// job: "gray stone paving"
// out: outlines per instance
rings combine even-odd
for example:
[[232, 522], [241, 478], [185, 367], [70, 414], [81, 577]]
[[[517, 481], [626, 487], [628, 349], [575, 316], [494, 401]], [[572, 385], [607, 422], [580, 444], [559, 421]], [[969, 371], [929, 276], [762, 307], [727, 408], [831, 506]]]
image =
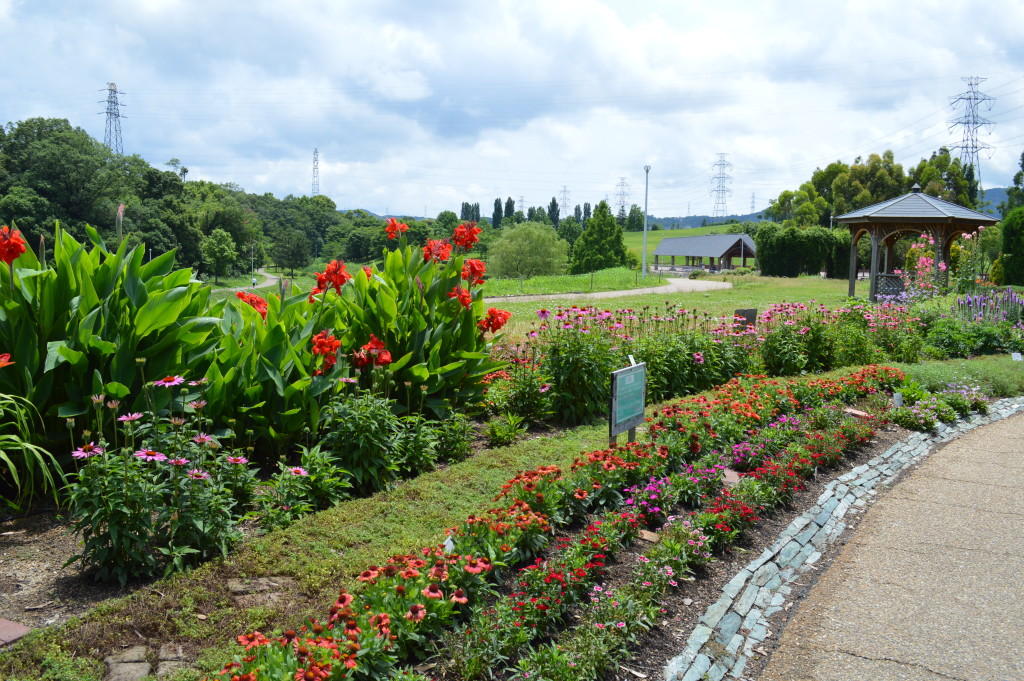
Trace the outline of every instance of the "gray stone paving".
[[770, 618], [788, 606], [793, 583], [808, 572], [826, 549], [838, 539], [846, 528], [845, 517], [855, 509], [859, 512], [879, 490], [891, 484], [898, 474], [930, 454], [933, 448], [977, 427], [1011, 416], [1024, 406], [1024, 396], [992, 403], [988, 415], [976, 415], [952, 425], [940, 425], [934, 433], [916, 433], [872, 459], [830, 482], [814, 506], [793, 521], [772, 545], [740, 571], [724, 586], [719, 600], [708, 607], [680, 654], [668, 662], [664, 670], [665, 681], [689, 681], [741, 679], [747, 661], [770, 632]]

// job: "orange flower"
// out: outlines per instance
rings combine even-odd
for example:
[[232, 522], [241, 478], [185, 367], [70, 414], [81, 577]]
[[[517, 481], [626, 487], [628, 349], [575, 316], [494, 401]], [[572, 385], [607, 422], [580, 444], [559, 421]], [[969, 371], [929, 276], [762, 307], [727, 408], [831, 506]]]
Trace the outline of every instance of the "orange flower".
[[387, 237], [389, 240], [398, 238], [399, 234], [405, 232], [410, 228], [406, 223], [400, 223], [393, 217], [388, 219], [385, 229], [387, 233]]
[[0, 368], [2, 368], [15, 363], [10, 360], [10, 353], [4, 353], [0, 355]]
[[471, 292], [459, 286], [455, 286], [448, 294], [448, 298], [457, 298], [464, 308], [469, 309], [472, 303], [472, 297]]
[[26, 251], [25, 242], [18, 230], [11, 230], [7, 225], [3, 225], [0, 229], [0, 259], [10, 267], [15, 259]]
[[488, 309], [488, 316], [478, 321], [478, 327], [484, 331], [488, 331], [494, 333], [501, 329], [511, 317], [511, 312], [497, 309], [492, 307]]
[[481, 228], [477, 227], [475, 222], [469, 222], [460, 225], [456, 228], [453, 236], [453, 240], [456, 245], [468, 251], [476, 244], [479, 240], [477, 235], [481, 232]]
[[432, 260], [445, 261], [451, 256], [452, 245], [445, 240], [436, 240], [428, 239], [427, 244], [423, 248], [424, 261], [428, 262]]
[[484, 283], [483, 275], [486, 273], [486, 266], [484, 262], [476, 259], [467, 259], [464, 263], [461, 276], [465, 280], [467, 280], [470, 286]]

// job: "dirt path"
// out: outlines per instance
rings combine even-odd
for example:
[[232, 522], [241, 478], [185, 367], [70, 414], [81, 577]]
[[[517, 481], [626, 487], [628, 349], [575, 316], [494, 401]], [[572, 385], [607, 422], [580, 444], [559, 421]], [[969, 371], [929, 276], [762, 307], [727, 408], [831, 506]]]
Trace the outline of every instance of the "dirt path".
[[615, 291], [609, 291], [585, 293], [571, 293], [499, 296], [486, 298], [492, 302], [527, 302], [566, 299], [574, 301], [614, 298], [630, 295], [638, 295], [655, 293], [672, 294], [686, 292], [697, 292], [731, 288], [732, 284], [725, 282], [674, 277], [666, 279], [665, 284], [661, 286]]

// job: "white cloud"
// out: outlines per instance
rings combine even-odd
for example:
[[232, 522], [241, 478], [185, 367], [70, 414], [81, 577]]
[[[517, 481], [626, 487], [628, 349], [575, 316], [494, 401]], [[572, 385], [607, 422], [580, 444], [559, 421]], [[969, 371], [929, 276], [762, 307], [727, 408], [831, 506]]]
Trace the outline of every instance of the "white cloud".
[[643, 164], [651, 163], [651, 211], [661, 215], [711, 212], [710, 167], [721, 151], [734, 163], [731, 208], [747, 211], [752, 193], [760, 204], [808, 179], [815, 167], [891, 148], [905, 167], [960, 138], [946, 123], [955, 116], [948, 99], [965, 88], [960, 76], [987, 76], [981, 90], [997, 97], [995, 108], [981, 113], [997, 122], [993, 135], [980, 138], [995, 147], [991, 159], [981, 156], [985, 185], [1008, 184], [1024, 148], [1024, 57], [1016, 32], [1024, 22], [1024, 6], [961, 1], [906, 3], [878, 0], [839, 4], [804, 1], [702, 4], [662, 0], [593, 0], [414, 3], [397, 0], [375, 3], [185, 0], [80, 4], [0, 1], [6, 51], [20, 58], [0, 75], [11, 121], [39, 115], [67, 118], [102, 138], [102, 89], [112, 80], [123, 90], [125, 149], [159, 165], [174, 155], [191, 168], [190, 177], [236, 182], [252, 192], [308, 193], [313, 147], [321, 149], [321, 190], [343, 206], [415, 214], [455, 208], [465, 200], [490, 208], [496, 195], [544, 205], [566, 185], [574, 203], [613, 197], [619, 176], [632, 183], [632, 201], [642, 201]]

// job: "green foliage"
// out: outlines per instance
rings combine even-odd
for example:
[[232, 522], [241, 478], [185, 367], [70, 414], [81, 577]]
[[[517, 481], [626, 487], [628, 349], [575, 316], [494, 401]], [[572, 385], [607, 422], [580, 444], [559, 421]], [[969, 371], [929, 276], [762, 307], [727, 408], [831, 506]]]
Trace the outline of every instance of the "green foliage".
[[201, 243], [201, 249], [204, 260], [209, 265], [215, 276], [215, 283], [219, 277], [227, 273], [237, 257], [237, 253], [234, 242], [229, 233], [222, 229], [216, 228]]
[[325, 407], [320, 427], [322, 435], [319, 445], [321, 451], [327, 453], [351, 474], [357, 494], [365, 495], [385, 487], [401, 475], [404, 454], [401, 445], [402, 421], [392, 411], [393, 401], [365, 392], [354, 395], [346, 393], [335, 398]]
[[489, 446], [494, 447], [512, 445], [526, 430], [525, 418], [516, 414], [506, 413], [497, 416], [488, 421], [485, 426], [484, 434]]
[[557, 275], [564, 269], [569, 245], [562, 240], [551, 226], [535, 222], [526, 222], [504, 230], [500, 237], [489, 246], [488, 255], [488, 263], [489, 273], [495, 277], [528, 278], [539, 275]]
[[549, 339], [544, 367], [551, 377], [552, 408], [558, 420], [568, 425], [586, 423], [606, 413], [610, 399], [610, 373], [624, 365], [625, 360], [623, 350], [613, 345], [613, 339], [598, 333], [585, 333], [574, 330], [553, 334]]
[[586, 221], [586, 228], [573, 245], [572, 256], [569, 269], [569, 274], [581, 274], [607, 268], [625, 265], [625, 249], [621, 227], [616, 222], [606, 202], [602, 201], [598, 204], [593, 217]]
[[792, 325], [781, 324], [766, 335], [761, 350], [762, 357], [768, 373], [777, 376], [819, 372], [832, 367], [832, 349], [827, 340], [824, 324], [810, 320], [804, 320]]
[[1018, 207], [1008, 212], [1001, 223], [1002, 229], [1002, 284], [1019, 285], [1024, 285], [1024, 207]]
[[[25, 510], [37, 493], [52, 493], [56, 502], [59, 487], [65, 480], [57, 459], [48, 451], [32, 442], [33, 433], [40, 421], [38, 413], [29, 401], [19, 396], [0, 394], [0, 489], [4, 489], [3, 500], [9, 511], [19, 512]], [[14, 490], [10, 495], [6, 490]]]
[[1013, 186], [1007, 188], [1007, 198], [999, 207], [1001, 213], [1004, 218], [1012, 211], [1017, 208], [1024, 207], [1024, 153], [1022, 151], [1020, 161], [1020, 170], [1014, 175], [1013, 182]]
[[25, 396], [38, 408], [51, 431], [63, 431], [63, 423], [56, 419], [84, 413], [90, 408], [90, 394], [118, 392], [121, 398], [133, 396], [126, 406], [142, 409], [141, 386], [153, 379], [197, 370], [216, 344], [215, 331], [220, 305], [209, 306], [209, 289], [193, 279], [191, 270], [173, 270], [172, 252], [145, 262], [143, 250], [122, 244], [116, 252], [108, 252], [95, 231], [88, 229], [93, 246], [90, 250], [58, 228], [51, 264], [44, 269], [30, 249], [15, 261], [15, 286], [0, 286], [0, 347], [10, 352], [14, 365], [0, 373], [0, 392]]

